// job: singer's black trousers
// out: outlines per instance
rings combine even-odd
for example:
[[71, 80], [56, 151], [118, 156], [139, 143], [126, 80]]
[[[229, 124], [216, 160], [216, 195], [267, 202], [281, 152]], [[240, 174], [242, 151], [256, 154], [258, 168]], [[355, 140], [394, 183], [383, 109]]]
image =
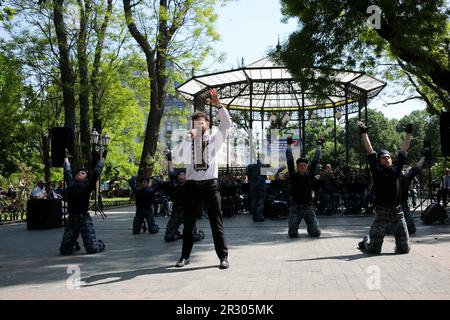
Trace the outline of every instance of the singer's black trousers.
[[188, 180], [185, 185], [185, 209], [182, 252], [181, 259], [188, 259], [191, 253], [194, 241], [194, 231], [197, 217], [202, 209], [202, 201], [207, 211], [211, 228], [216, 253], [219, 259], [228, 258], [228, 250], [225, 241], [222, 215], [221, 208], [221, 199], [218, 187], [218, 180], [216, 179], [198, 181]]

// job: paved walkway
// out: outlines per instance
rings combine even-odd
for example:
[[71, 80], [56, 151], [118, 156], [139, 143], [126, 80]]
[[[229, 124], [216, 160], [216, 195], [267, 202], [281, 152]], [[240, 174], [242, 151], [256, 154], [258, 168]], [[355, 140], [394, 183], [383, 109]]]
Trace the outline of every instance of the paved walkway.
[[[200, 242], [195, 243], [191, 258], [191, 264], [181, 269], [173, 267], [181, 253], [181, 241], [166, 244], [162, 239], [167, 218], [157, 217], [162, 232], [153, 235], [147, 234], [133, 235], [130, 228], [134, 214], [134, 207], [107, 211], [108, 218], [93, 216], [98, 238], [106, 242], [106, 251], [95, 255], [86, 255], [84, 249], [71, 256], [59, 256], [58, 251], [63, 229], [27, 231], [25, 223], [0, 226], [0, 299], [209, 299], [268, 299], [450, 299], [450, 225], [425, 226], [416, 218], [418, 228], [417, 235], [412, 237], [412, 252], [406, 255], [394, 255], [394, 237], [386, 236], [382, 254], [373, 256], [360, 253], [356, 248], [357, 243], [369, 230], [372, 217], [318, 217], [323, 231], [320, 239], [308, 238], [303, 221], [298, 239], [287, 238], [287, 220], [270, 220], [255, 224], [248, 215], [225, 219], [225, 229], [230, 255], [230, 269], [220, 270], [213, 246], [208, 220], [204, 218], [198, 221], [198, 226], [205, 231], [206, 238]], [[77, 275], [81, 276], [81, 285], [77, 288]]]

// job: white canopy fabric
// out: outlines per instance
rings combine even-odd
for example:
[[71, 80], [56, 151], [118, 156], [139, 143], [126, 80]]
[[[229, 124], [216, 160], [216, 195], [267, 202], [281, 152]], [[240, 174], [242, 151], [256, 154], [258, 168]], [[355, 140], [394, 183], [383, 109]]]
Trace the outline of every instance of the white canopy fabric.
[[[287, 111], [296, 111], [300, 108], [307, 110], [321, 109], [337, 107], [357, 101], [359, 95], [364, 94], [368, 100], [373, 98], [385, 87], [386, 83], [362, 72], [340, 70], [336, 70], [334, 78], [337, 84], [332, 90], [333, 94], [321, 99], [313, 92], [304, 91], [286, 68], [275, 63], [267, 57], [241, 68], [193, 77], [178, 87], [177, 92], [189, 101], [193, 101], [195, 97], [200, 95], [210, 88], [215, 88], [219, 89], [221, 102], [226, 104], [229, 110], [278, 112]], [[316, 71], [318, 77], [320, 72]], [[347, 94], [344, 93], [347, 87]]]

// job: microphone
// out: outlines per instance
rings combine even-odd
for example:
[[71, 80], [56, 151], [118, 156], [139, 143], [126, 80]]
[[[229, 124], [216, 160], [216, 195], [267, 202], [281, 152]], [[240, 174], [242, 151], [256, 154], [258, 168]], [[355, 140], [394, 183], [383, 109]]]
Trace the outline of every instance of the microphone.
[[[194, 137], [191, 132], [189, 132], [187, 136], [188, 138], [193, 139]], [[200, 129], [194, 128], [190, 131], [194, 130], [195, 130], [196, 133], [199, 132]]]

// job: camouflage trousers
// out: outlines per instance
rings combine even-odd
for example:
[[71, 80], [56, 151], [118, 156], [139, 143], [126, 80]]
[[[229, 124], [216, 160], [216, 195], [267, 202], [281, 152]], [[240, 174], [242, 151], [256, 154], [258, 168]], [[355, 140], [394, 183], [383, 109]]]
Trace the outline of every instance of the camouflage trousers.
[[139, 234], [142, 228], [145, 233], [146, 230], [144, 226], [143, 228], [144, 219], [147, 223], [149, 233], [155, 233], [159, 232], [159, 226], [156, 224], [154, 215], [153, 208], [136, 208], [136, 214], [133, 221], [133, 233], [135, 234]]
[[338, 201], [339, 195], [334, 193], [332, 190], [328, 190], [322, 189], [319, 193], [319, 200], [318, 211], [337, 212], [338, 208]]
[[400, 254], [404, 254], [410, 252], [410, 245], [408, 229], [403, 212], [397, 207], [387, 207], [375, 206], [375, 219], [372, 224], [370, 231], [369, 238], [364, 238], [364, 248], [366, 252], [380, 254], [384, 237], [389, 228], [391, 230], [395, 238], [396, 247], [395, 252]]
[[346, 214], [360, 214], [363, 207], [365, 206], [364, 201], [364, 193], [360, 192], [351, 192], [347, 193], [344, 193], [343, 197], [345, 209], [346, 209]]
[[[176, 207], [174, 206], [169, 220], [167, 224], [164, 238], [166, 242], [171, 242], [182, 238], [182, 234], [179, 232], [179, 228], [183, 222], [184, 211], [182, 207]], [[194, 231], [194, 241], [199, 241], [203, 239], [204, 235], [203, 231], [198, 229], [195, 226]]]
[[252, 214], [254, 222], [255, 221], [260, 221], [264, 219], [264, 206], [266, 198], [266, 189], [264, 188], [252, 188], [250, 191], [251, 204], [250, 213]]
[[321, 232], [318, 221], [312, 206], [292, 204], [290, 208], [289, 223], [289, 228], [288, 233], [289, 237], [293, 238], [298, 236], [298, 230], [302, 219], [304, 218], [307, 226], [307, 231], [310, 236], [315, 237], [320, 237]]
[[104, 243], [100, 240], [96, 239], [95, 231], [91, 217], [87, 214], [85, 215], [79, 215], [69, 216], [67, 220], [65, 225], [65, 229], [62, 240], [60, 248], [60, 253], [63, 255], [72, 254], [74, 251], [79, 249], [79, 246], [77, 240], [81, 232], [83, 243], [87, 253], [91, 254], [103, 251], [105, 247]]
[[413, 214], [411, 212], [409, 206], [406, 205], [402, 205], [401, 207], [404, 215], [407, 226], [407, 227], [409, 234], [414, 234], [416, 231], [416, 226], [415, 226]]

